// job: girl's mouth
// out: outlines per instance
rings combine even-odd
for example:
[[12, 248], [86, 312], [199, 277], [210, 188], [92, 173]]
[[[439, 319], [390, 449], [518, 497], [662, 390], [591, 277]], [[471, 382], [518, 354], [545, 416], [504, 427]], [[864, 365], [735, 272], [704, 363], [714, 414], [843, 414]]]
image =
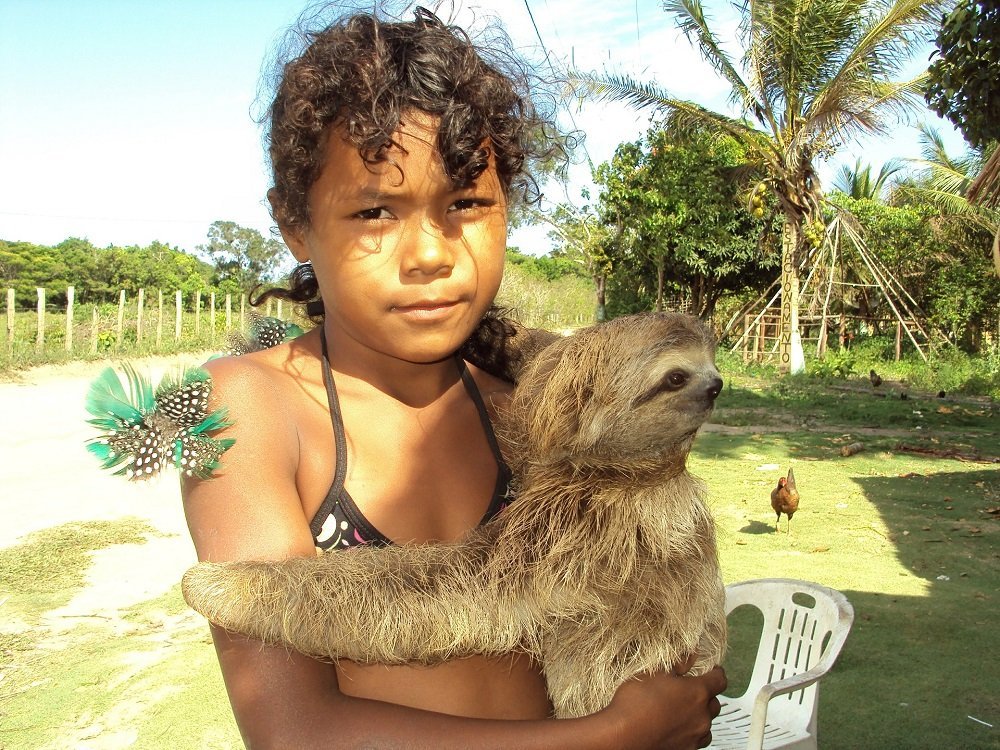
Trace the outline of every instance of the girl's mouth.
[[447, 316], [460, 305], [457, 301], [420, 301], [411, 304], [403, 305], [396, 305], [392, 307], [393, 312], [399, 313], [409, 319], [424, 321], [433, 321]]

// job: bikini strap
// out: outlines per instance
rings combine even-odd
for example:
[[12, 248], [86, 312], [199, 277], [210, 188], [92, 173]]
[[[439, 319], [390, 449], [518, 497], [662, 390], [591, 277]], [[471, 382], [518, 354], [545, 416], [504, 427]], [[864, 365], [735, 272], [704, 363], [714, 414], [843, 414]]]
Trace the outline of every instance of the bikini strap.
[[347, 444], [339, 398], [334, 384], [329, 359], [327, 341], [324, 328], [320, 327], [320, 333], [322, 352], [322, 373], [327, 396], [335, 444], [335, 474], [333, 482], [321, 506], [310, 525], [314, 536], [318, 534], [326, 517], [331, 511], [344, 489], [347, 471]]
[[504, 467], [505, 463], [496, 438], [490, 418], [481, 394], [475, 381], [468, 369], [465, 362], [460, 356], [456, 355], [456, 360], [462, 380], [467, 392], [475, 405], [492, 452], [499, 466]]

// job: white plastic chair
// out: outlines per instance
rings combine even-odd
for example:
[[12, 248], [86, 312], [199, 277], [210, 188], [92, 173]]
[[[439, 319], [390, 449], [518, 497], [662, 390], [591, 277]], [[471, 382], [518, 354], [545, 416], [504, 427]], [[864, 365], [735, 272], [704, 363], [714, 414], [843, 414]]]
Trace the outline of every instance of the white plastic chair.
[[735, 583], [726, 587], [726, 616], [740, 605], [752, 605], [763, 612], [764, 624], [750, 682], [744, 695], [734, 698], [721, 695], [722, 709], [712, 726], [713, 742], [710, 747], [719, 750], [755, 750], [781, 748], [816, 749], [818, 680], [831, 669], [849, 633], [854, 617], [853, 607], [842, 593], [815, 583], [788, 579], [762, 579]]

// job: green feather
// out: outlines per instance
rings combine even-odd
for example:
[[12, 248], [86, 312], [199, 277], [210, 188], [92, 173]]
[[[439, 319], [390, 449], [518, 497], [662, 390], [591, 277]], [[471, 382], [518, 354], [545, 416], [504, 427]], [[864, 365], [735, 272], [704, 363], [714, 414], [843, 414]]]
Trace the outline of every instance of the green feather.
[[221, 408], [208, 414], [204, 420], [192, 428], [192, 434], [199, 434], [229, 427], [233, 424], [227, 420], [228, 410], [225, 408]]
[[154, 390], [148, 378], [141, 375], [129, 364], [122, 366], [128, 386], [127, 393], [118, 374], [111, 368], [105, 369], [91, 385], [87, 395], [86, 408], [95, 417], [87, 421], [103, 433], [86, 444], [87, 450], [100, 460], [103, 469], [115, 469], [114, 474], [140, 480], [156, 476], [163, 467], [171, 463], [188, 475], [207, 479], [219, 465], [219, 458], [236, 441], [211, 437], [209, 433], [229, 426], [224, 408], [208, 413], [207, 404], [212, 387], [211, 376], [202, 368], [190, 368], [176, 375], [165, 376]]
[[89, 423], [101, 429], [112, 430], [140, 423], [144, 414], [128, 397], [116, 372], [110, 367], [102, 371], [90, 385], [85, 403], [86, 410], [95, 417]]
[[152, 411], [155, 406], [154, 392], [149, 379], [140, 375], [130, 364], [126, 363], [121, 367], [127, 376], [130, 387], [130, 395], [132, 403], [144, 414]]

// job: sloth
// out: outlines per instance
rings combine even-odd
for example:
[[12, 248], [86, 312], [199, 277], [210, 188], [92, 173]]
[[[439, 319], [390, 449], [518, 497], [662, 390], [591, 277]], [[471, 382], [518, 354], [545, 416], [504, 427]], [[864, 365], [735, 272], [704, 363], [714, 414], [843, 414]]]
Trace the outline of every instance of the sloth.
[[528, 653], [541, 665], [556, 718], [580, 716], [605, 708], [622, 682], [647, 671], [670, 668], [695, 653], [691, 674], [702, 674], [720, 662], [727, 642], [723, 591], [713, 525], [702, 483], [686, 471], [686, 459], [698, 429], [709, 416], [723, 384], [714, 363], [714, 340], [699, 320], [682, 314], [650, 313], [619, 318], [549, 342], [525, 361], [509, 404], [496, 426], [515, 477], [516, 499], [493, 520], [456, 542], [364, 548], [281, 561], [200, 563], [185, 573], [182, 589], [187, 603], [216, 625], [273, 644], [283, 644], [316, 658], [387, 664], [433, 664], [474, 654], [496, 656], [516, 652]]

